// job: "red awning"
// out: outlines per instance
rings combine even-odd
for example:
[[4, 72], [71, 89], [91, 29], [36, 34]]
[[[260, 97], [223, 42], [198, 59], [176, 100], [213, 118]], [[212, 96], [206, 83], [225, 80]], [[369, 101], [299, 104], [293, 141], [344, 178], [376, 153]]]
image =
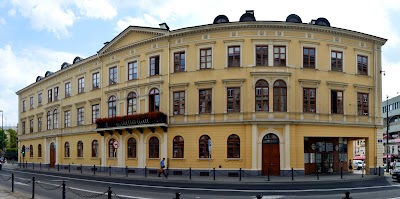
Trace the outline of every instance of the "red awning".
[[365, 160], [365, 156], [356, 156], [352, 159], [355, 160]]

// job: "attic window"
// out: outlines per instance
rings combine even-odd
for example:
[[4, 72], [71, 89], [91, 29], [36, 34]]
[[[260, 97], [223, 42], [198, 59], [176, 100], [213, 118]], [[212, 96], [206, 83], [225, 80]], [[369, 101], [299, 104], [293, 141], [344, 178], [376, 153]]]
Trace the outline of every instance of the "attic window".
[[53, 72], [48, 71], [45, 73], [45, 77], [47, 77], [53, 74]]
[[286, 18], [286, 22], [298, 23], [302, 23], [302, 21], [300, 17], [298, 15], [294, 14], [291, 14]]
[[213, 24], [225, 23], [229, 22], [229, 19], [224, 15], [218, 15], [214, 20]]
[[318, 18], [315, 22], [316, 25], [325, 26], [331, 27], [330, 26], [330, 22], [325, 18]]
[[61, 69], [68, 68], [66, 67], [70, 66], [70, 64], [66, 62], [65, 62], [61, 65]]
[[43, 79], [43, 77], [41, 76], [37, 76], [36, 81], [37, 82]]
[[256, 21], [254, 15], [250, 14], [251, 13], [246, 13], [242, 15], [240, 19], [240, 22], [255, 21]]
[[73, 64], [77, 63], [82, 60], [82, 58], [78, 56], [74, 58], [73, 63]]

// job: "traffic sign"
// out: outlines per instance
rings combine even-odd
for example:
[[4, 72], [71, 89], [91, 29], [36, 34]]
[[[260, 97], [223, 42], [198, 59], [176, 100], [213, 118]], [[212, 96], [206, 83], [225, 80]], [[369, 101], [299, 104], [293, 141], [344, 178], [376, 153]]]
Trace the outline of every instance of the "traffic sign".
[[212, 144], [211, 139], [208, 139], [208, 146], [210, 153], [212, 150]]
[[118, 141], [114, 141], [113, 143], [113, 147], [116, 149], [120, 148], [119, 147], [119, 142]]
[[31, 149], [28, 147], [26, 147], [25, 150], [28, 151]]

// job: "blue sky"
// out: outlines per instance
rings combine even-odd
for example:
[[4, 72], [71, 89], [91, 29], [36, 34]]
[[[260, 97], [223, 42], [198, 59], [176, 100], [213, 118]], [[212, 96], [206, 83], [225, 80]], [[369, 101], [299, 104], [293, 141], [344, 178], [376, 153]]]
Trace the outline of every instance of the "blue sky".
[[353, 30], [389, 39], [382, 51], [383, 60], [382, 65], [386, 74], [383, 79], [383, 98], [396, 96], [400, 89], [396, 85], [396, 79], [400, 72], [400, 19], [400, 1], [383, 0], [377, 1], [368, 0], [360, 1], [350, 1], [338, 0], [324, 4], [319, 1], [296, 0], [268, 1], [244, 1], [222, 0], [216, 1], [206, 0], [200, 1], [176, 0], [60, 0], [0, 0], [0, 110], [4, 110], [4, 125], [16, 125], [18, 121], [18, 98], [15, 92], [34, 82], [37, 76], [44, 76], [46, 71], [58, 71], [63, 62], [72, 63], [74, 57], [79, 56], [85, 58], [95, 54], [102, 47], [103, 43], [112, 39], [129, 25], [157, 27], [159, 23], [165, 22], [173, 29], [212, 23], [213, 19], [220, 14], [226, 15], [230, 21], [238, 21], [241, 15], [247, 10], [254, 10], [256, 20], [267, 20], [284, 21], [288, 15], [293, 13], [299, 15], [304, 23], [320, 17], [326, 17], [330, 22], [332, 26]]

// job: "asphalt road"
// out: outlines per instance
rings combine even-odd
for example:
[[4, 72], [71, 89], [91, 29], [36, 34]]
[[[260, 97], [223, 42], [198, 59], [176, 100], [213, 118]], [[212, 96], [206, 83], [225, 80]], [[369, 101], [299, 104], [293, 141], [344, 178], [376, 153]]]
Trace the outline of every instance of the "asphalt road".
[[123, 178], [107, 178], [96, 176], [86, 176], [63, 174], [46, 174], [46, 172], [33, 171], [3, 170], [0, 173], [0, 185], [11, 189], [11, 180], [6, 181], [10, 176], [13, 171], [15, 175], [15, 191], [23, 192], [31, 196], [32, 192], [32, 176], [35, 176], [36, 181], [35, 186], [35, 198], [61, 198], [62, 194], [62, 188], [61, 186], [63, 179], [66, 184], [66, 198], [107, 198], [108, 187], [111, 186], [112, 193], [119, 195], [111, 198], [155, 199], [169, 199], [174, 198], [176, 192], [181, 192], [181, 199], [208, 199], [212, 198], [247, 199], [256, 198], [256, 195], [262, 195], [264, 199], [293, 198], [314, 198], [339, 199], [345, 196], [344, 192], [349, 191], [350, 195], [353, 199], [386, 198], [394, 199], [400, 196], [400, 184], [388, 178], [379, 178], [372, 180], [325, 182], [272, 183], [223, 183], [183, 181], [174, 181], [163, 179], [157, 181], [151, 180], [127, 180]]

